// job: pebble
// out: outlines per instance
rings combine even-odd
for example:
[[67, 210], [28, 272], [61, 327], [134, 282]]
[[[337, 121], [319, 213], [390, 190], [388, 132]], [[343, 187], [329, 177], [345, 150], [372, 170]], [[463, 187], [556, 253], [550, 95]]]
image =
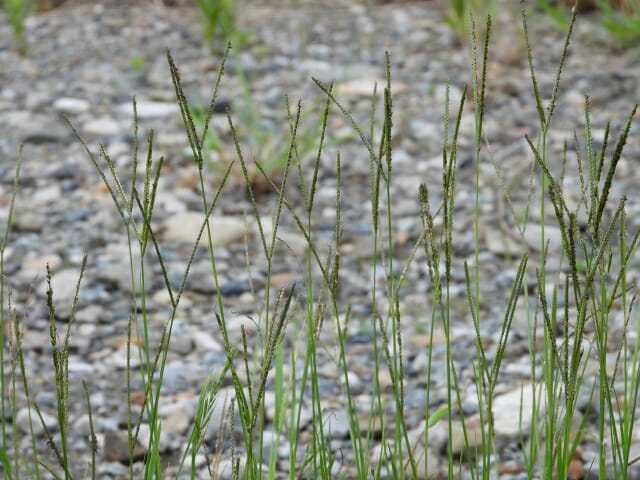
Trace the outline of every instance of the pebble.
[[[162, 228], [163, 230], [162, 237], [165, 241], [172, 242], [178, 242], [194, 244], [205, 222], [205, 215], [195, 212], [186, 211], [188, 212], [180, 212], [166, 219]], [[220, 248], [232, 242], [240, 240], [244, 238], [246, 230], [244, 221], [237, 217], [213, 215], [209, 217], [209, 222], [213, 243]], [[206, 239], [206, 228], [200, 240], [200, 245], [205, 245]]]
[[[62, 318], [66, 318], [70, 315], [77, 287], [80, 277], [80, 271], [74, 268], [64, 269], [54, 273], [51, 278], [50, 287], [53, 297], [53, 304], [56, 310], [56, 314]], [[45, 278], [40, 285], [39, 291], [45, 295], [50, 286]]]
[[55, 100], [53, 104], [54, 109], [63, 113], [73, 115], [77, 115], [85, 113], [89, 111], [91, 107], [90, 102], [84, 99], [79, 98], [67, 97], [62, 97]]
[[90, 136], [95, 136], [106, 137], [115, 136], [121, 133], [122, 129], [121, 125], [114, 119], [106, 116], [102, 116], [91, 120], [85, 123], [82, 130], [85, 135]]
[[[179, 115], [179, 105], [175, 103], [144, 101], [136, 101], [136, 111], [139, 120], [162, 118]], [[127, 102], [118, 106], [117, 109], [121, 113], [133, 116], [133, 109], [131, 103]]]
[[26, 407], [17, 411], [15, 418], [15, 423], [18, 430], [24, 434], [28, 434], [32, 430], [35, 437], [39, 437], [45, 435], [45, 427], [51, 433], [58, 431], [58, 418], [41, 410], [42, 420], [35, 410]]
[[[127, 430], [108, 430], [104, 432], [103, 447], [103, 455], [105, 460], [113, 462], [113, 461], [128, 465], [130, 461], [129, 444], [129, 439]], [[134, 446], [133, 455], [133, 460], [140, 460], [146, 453], [146, 448], [139, 438]]]
[[333, 411], [326, 411], [323, 415], [322, 423], [325, 431], [326, 431], [330, 438], [337, 439], [346, 439], [349, 435], [350, 419], [348, 413], [345, 409], [340, 409]]
[[514, 439], [523, 432], [529, 432], [532, 428], [533, 410], [534, 400], [538, 409], [539, 415], [544, 416], [546, 409], [546, 396], [541, 386], [537, 386], [533, 384], [527, 384], [503, 394], [496, 396], [493, 402], [493, 408], [496, 433], [502, 440], [509, 439]]

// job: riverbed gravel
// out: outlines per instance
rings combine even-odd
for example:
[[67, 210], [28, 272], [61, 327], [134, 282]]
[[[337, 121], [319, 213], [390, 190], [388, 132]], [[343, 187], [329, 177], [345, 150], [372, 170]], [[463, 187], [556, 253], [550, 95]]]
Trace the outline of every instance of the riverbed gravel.
[[[68, 322], [83, 255], [89, 256], [75, 315], [69, 355], [69, 419], [74, 475], [83, 478], [89, 456], [88, 418], [80, 381], [87, 379], [97, 434], [100, 478], [124, 478], [128, 473], [126, 389], [127, 326], [133, 310], [128, 241], [117, 208], [81, 144], [60, 114], [64, 114], [94, 153], [102, 143], [128, 186], [133, 146], [132, 97], [137, 101], [141, 157], [146, 153], [145, 134], [154, 129], [154, 158], [165, 157], [153, 218], [172, 289], [178, 288], [203, 217], [198, 177], [181, 121], [166, 57], [167, 48], [177, 63], [187, 96], [194, 107], [206, 108], [225, 45], [204, 46], [198, 9], [188, 2], [137, 1], [71, 2], [27, 17], [28, 55], [17, 52], [9, 23], [0, 18], [0, 224], [5, 226], [20, 144], [23, 161], [15, 212], [3, 265], [12, 310], [22, 319], [25, 358], [33, 400], [39, 404], [47, 427], [55, 430], [56, 414], [46, 293], [46, 264], [51, 270], [57, 323], [61, 332]], [[279, 2], [240, 2], [239, 27], [251, 33], [246, 45], [231, 50], [220, 90], [219, 111], [226, 107], [237, 124], [247, 159], [275, 156], [288, 145], [285, 93], [293, 106], [303, 99], [303, 128], [312, 132], [325, 96], [311, 78], [334, 85], [335, 95], [360, 122], [369, 121], [373, 84], [385, 85], [385, 52], [390, 53], [394, 107], [392, 202], [394, 258], [399, 274], [422, 232], [417, 193], [421, 182], [428, 186], [435, 206], [441, 198], [443, 117], [448, 84], [452, 119], [470, 78], [470, 49], [443, 20], [442, 2], [283, 1]], [[286, 358], [302, 344], [306, 241], [289, 214], [283, 215], [270, 279], [248, 196], [235, 169], [212, 217], [219, 285], [214, 284], [206, 249], [198, 248], [174, 325], [160, 407], [163, 423], [162, 453], [169, 476], [189, 436], [199, 390], [208, 376], [221, 370], [226, 359], [216, 319], [216, 290], [221, 292], [231, 341], [240, 344], [243, 329], [256, 340], [267, 286], [274, 290], [298, 284], [297, 313], [291, 320], [283, 343]], [[527, 280], [533, 289], [542, 226], [545, 222], [551, 273], [559, 262], [562, 243], [549, 209], [541, 218], [537, 173], [529, 190], [532, 155], [523, 137], [540, 133], [516, 2], [507, 2], [495, 13], [484, 129], [490, 146], [483, 149], [479, 175], [480, 330], [489, 356], [494, 355], [519, 255], [526, 250], [532, 255]], [[387, 309], [382, 264], [374, 271], [368, 153], [343, 115], [334, 108], [327, 123], [331, 144], [322, 155], [313, 221], [323, 256], [331, 243], [335, 220], [336, 152], [342, 159], [342, 230], [338, 297], [342, 316], [349, 304], [351, 317], [345, 348], [350, 387], [363, 429], [380, 427], [369, 419], [375, 367], [371, 313]], [[637, 48], [623, 48], [608, 36], [594, 14], [580, 16], [566, 63], [549, 142], [558, 172], [564, 142], [575, 152], [574, 130], [583, 138], [585, 94], [590, 96], [593, 137], [600, 142], [608, 120], [617, 135], [640, 96], [640, 58]], [[462, 393], [462, 410], [455, 413], [452, 443], [455, 457], [462, 455], [464, 439], [459, 419], [465, 417], [471, 443], [479, 439], [478, 403], [474, 387], [475, 333], [467, 303], [463, 262], [474, 262], [474, 115], [469, 98], [461, 118], [452, 285], [451, 340]], [[432, 412], [447, 400], [445, 349], [441, 326], [430, 341], [431, 285], [422, 248], [407, 267], [399, 305], [402, 316], [405, 401], [403, 415], [416, 449], [420, 449], [426, 407]], [[517, 413], [533, 395], [525, 304], [519, 302], [494, 402], [499, 479], [526, 478], [521, 432], [537, 428], [526, 415], [519, 421]], [[319, 384], [336, 477], [354, 478], [343, 377], [338, 366], [336, 325], [328, 318], [319, 337]], [[541, 94], [550, 95], [564, 38], [546, 18], [532, 12], [529, 28]], [[626, 195], [630, 231], [640, 226], [639, 124], [636, 119], [614, 183], [613, 197]], [[151, 254], [145, 265], [150, 342], [156, 346], [171, 307], [158, 263]], [[224, 114], [212, 118], [220, 148], [211, 153], [205, 181], [214, 189], [235, 150]], [[445, 478], [447, 428], [440, 423], [431, 431], [424, 478]], [[274, 382], [266, 383], [266, 448], [277, 447], [279, 474], [288, 475], [289, 439], [273, 434]], [[586, 433], [571, 470], [575, 478], [586, 478], [597, 447]], [[277, 198], [257, 179], [259, 208], [268, 233]], [[300, 450], [303, 454], [310, 436], [311, 402], [305, 402], [301, 415]], [[509, 207], [520, 213], [529, 200], [532, 205], [520, 243]], [[580, 197], [575, 167], [569, 165], [564, 187], [568, 202]], [[29, 411], [23, 403], [9, 423], [22, 435], [29, 430]], [[609, 321], [613, 359], [625, 318], [615, 314]], [[205, 439], [214, 448], [223, 414], [221, 400]], [[149, 430], [143, 423], [134, 472], [139, 472]], [[298, 213], [303, 206], [296, 180], [286, 190]], [[225, 448], [219, 465], [221, 478], [230, 478], [229, 448]], [[51, 461], [42, 427], [35, 431], [43, 458]], [[384, 393], [391, 395], [391, 379], [384, 369], [379, 376]], [[370, 455], [377, 460], [381, 448], [373, 431]], [[589, 363], [585, 381], [591, 385], [599, 373]], [[392, 427], [395, 415], [391, 403], [382, 418]], [[425, 384], [429, 350], [432, 354], [431, 383]], [[586, 396], [580, 405], [583, 412], [598, 406]], [[227, 382], [218, 398], [232, 398], [233, 390]], [[245, 87], [259, 121], [252, 122]], [[638, 259], [632, 259], [630, 277], [637, 277]], [[210, 478], [203, 459], [198, 478]], [[597, 423], [589, 416], [585, 431], [594, 431]], [[376, 305], [372, 305], [374, 273], [377, 277]], [[19, 448], [32, 448], [25, 434]], [[143, 386], [134, 380], [134, 396]], [[303, 158], [310, 166], [314, 151]], [[512, 203], [503, 201], [505, 187]], [[5, 360], [12, 355], [6, 343]]]

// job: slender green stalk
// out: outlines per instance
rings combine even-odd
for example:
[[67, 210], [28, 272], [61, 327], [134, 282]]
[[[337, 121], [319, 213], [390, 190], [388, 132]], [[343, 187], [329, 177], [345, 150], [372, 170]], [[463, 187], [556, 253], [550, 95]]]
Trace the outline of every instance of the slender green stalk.
[[[5, 313], [9, 311], [5, 309], [5, 274], [4, 261], [13, 219], [15, 203], [18, 191], [20, 175], [23, 157], [23, 149], [24, 145], [21, 144], [19, 151], [14, 177], [13, 188], [11, 193], [4, 234], [0, 243], [0, 432], [1, 436], [0, 455], [4, 471], [10, 475], [11, 471], [7, 448], [11, 444], [7, 432], [7, 405], [9, 397], [7, 390], [5, 381], [6, 377], [5, 366], [5, 329], [1, 327], [7, 324]], [[12, 413], [12, 418], [16, 414], [14, 401], [10, 406]], [[13, 446], [16, 453], [15, 457], [17, 462], [17, 443], [13, 442]], [[17, 352], [21, 355], [21, 345], [17, 343]], [[20, 332], [16, 330], [14, 335], [19, 336]], [[15, 395], [15, 387], [13, 391]]]
[[89, 424], [89, 443], [91, 454], [91, 460], [90, 464], [91, 472], [91, 479], [94, 480], [96, 479], [96, 456], [98, 449], [98, 445], [94, 427], [93, 414], [88, 387], [86, 382], [84, 379], [82, 383], [85, 395]]

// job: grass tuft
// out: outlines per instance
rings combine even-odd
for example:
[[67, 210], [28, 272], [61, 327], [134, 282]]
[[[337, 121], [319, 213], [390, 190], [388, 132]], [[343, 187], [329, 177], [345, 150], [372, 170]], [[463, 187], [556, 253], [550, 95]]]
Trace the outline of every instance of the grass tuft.
[[[195, 113], [183, 89], [180, 73], [169, 51], [166, 56], [193, 162], [197, 165], [203, 222], [187, 256], [186, 267], [178, 287], [169, 280], [161, 243], [154, 229], [155, 206], [164, 160], [155, 155], [153, 131], [146, 138], [146, 155], [140, 159], [136, 100], [132, 102], [134, 123], [131, 171], [120, 171], [102, 144], [97, 153], [74, 131], [111, 196], [128, 242], [132, 293], [126, 347], [128, 470], [130, 478], [168, 478], [162, 447], [163, 421], [160, 412], [164, 375], [181, 298], [200, 242], [217, 292], [210, 301], [226, 358], [221, 371], [202, 384], [186, 444], [177, 457], [177, 478], [198, 478], [201, 458], [205, 459], [208, 477], [260, 478], [420, 478], [438, 474], [429, 461], [434, 429], [446, 430], [446, 478], [492, 479], [498, 475], [502, 452], [495, 414], [516, 318], [524, 310], [527, 320], [531, 384], [520, 387], [519, 434], [527, 478], [567, 478], [580, 446], [594, 440], [599, 450], [592, 468], [600, 478], [626, 478], [637, 459], [631, 457], [640, 381], [640, 339], [632, 334], [639, 321], [630, 270], [640, 235], [629, 231], [625, 197], [615, 199], [613, 186], [637, 110], [634, 106], [616, 141], [608, 125], [599, 151], [593, 137], [590, 101], [586, 100], [584, 141], [575, 131], [575, 164], [566, 142], [560, 161], [550, 155], [549, 138], [576, 15], [572, 16], [549, 99], [543, 97], [538, 84], [524, 0], [520, 1], [539, 135], [525, 138], [531, 153], [528, 200], [538, 190], [541, 232], [538, 246], [522, 245], [493, 346], [487, 347], [483, 307], [481, 243], [484, 235], [480, 204], [482, 153], [492, 148], [484, 130], [492, 19], [479, 29], [472, 14], [468, 20], [471, 49], [471, 86], [465, 87], [456, 111], [450, 110], [450, 91], [447, 87], [443, 121], [441, 196], [437, 201], [425, 182], [416, 193], [422, 230], [406, 258], [401, 258], [392, 241], [396, 226], [393, 204], [395, 130], [391, 62], [387, 53], [381, 106], [373, 93], [369, 125], [361, 125], [330, 86], [314, 80], [325, 99], [309, 132], [303, 121], [303, 103], [285, 101], [287, 118], [283, 136], [279, 137], [278, 174], [263, 160], [251, 165], [238, 124], [227, 110], [227, 121], [237, 160], [225, 166], [221, 181], [215, 187], [205, 181], [210, 125], [230, 46], [226, 48], [206, 112]], [[91, 382], [81, 382], [89, 418], [90, 465], [77, 474], [69, 426], [70, 402], [69, 351], [81, 282], [91, 258], [83, 257], [65, 331], [59, 331], [51, 272], [47, 266], [47, 301], [57, 423], [55, 430], [32, 397], [23, 344], [21, 317], [11, 306], [11, 292], [5, 283], [4, 262], [20, 177], [21, 151], [4, 236], [0, 245], [0, 321], [0, 342], [9, 346], [0, 351], [0, 462], [4, 478], [96, 478], [99, 471], [98, 429], [91, 403]], [[359, 322], [341, 291], [345, 280], [343, 158], [336, 153], [333, 227], [329, 240], [315, 229], [321, 160], [335, 143], [329, 127], [332, 114], [345, 117], [369, 159], [371, 215], [371, 315], [364, 327], [371, 336], [372, 390], [365, 406], [355, 394], [347, 348], [354, 322]], [[235, 338], [228, 328], [229, 310], [220, 292], [219, 251], [212, 234], [217, 227], [211, 218], [226, 193], [233, 167], [237, 168], [251, 206], [245, 220], [258, 232], [246, 241], [247, 271], [262, 257], [266, 280], [263, 292], [254, 291], [256, 309]], [[407, 323], [421, 322], [432, 346], [437, 335], [444, 338], [444, 367], [437, 369], [432, 348], [428, 348], [422, 430], [415, 432], [407, 414]], [[457, 179], [463, 118], [473, 109], [474, 161], [473, 254], [459, 273], [456, 252], [459, 231]], [[303, 253], [297, 253], [302, 274], [282, 289], [271, 285], [282, 250], [281, 229], [285, 223], [294, 226], [307, 243]], [[423, 318], [411, 318], [402, 310], [402, 286], [421, 252], [431, 288]], [[149, 260], [156, 262], [170, 301], [158, 341], [153, 334], [147, 304], [150, 292]], [[474, 331], [473, 386], [456, 360], [455, 321], [466, 321]], [[499, 164], [490, 154], [510, 210], [516, 224], [515, 239], [523, 237], [531, 214], [517, 215]], [[340, 375], [339, 398], [326, 398], [320, 373], [327, 363]], [[332, 436], [332, 418], [344, 412], [349, 449], [337, 449]], [[579, 398], [586, 393], [598, 406], [595, 430], [580, 413]], [[573, 175], [579, 180], [581, 196], [576, 205], [569, 205], [562, 190], [565, 180]], [[11, 420], [23, 405], [27, 405], [28, 429], [25, 441]], [[472, 386], [479, 406], [477, 416], [466, 415], [462, 398]], [[431, 386], [437, 379], [447, 384], [446, 400], [433, 406]], [[453, 291], [459, 274], [463, 272], [467, 298], [461, 311]], [[551, 256], [547, 229], [560, 229], [560, 257]], [[622, 314], [624, 331], [619, 342], [609, 330], [616, 314]], [[206, 438], [217, 408], [223, 412], [215, 441]], [[141, 475], [134, 467], [142, 441], [146, 441]], [[288, 459], [278, 458], [281, 439], [288, 441]], [[454, 452], [454, 434], [462, 430], [463, 446]], [[142, 385], [141, 405], [133, 400], [135, 383]], [[303, 201], [287, 197], [293, 181]], [[382, 107], [382, 126], [375, 128], [376, 108]], [[263, 190], [269, 191], [269, 211], [261, 205]], [[596, 383], [585, 382], [595, 365]], [[267, 397], [273, 392], [275, 403], [268, 412]], [[389, 391], [383, 389], [381, 377], [390, 378]], [[42, 437], [48, 446], [48, 456], [41, 451]]]

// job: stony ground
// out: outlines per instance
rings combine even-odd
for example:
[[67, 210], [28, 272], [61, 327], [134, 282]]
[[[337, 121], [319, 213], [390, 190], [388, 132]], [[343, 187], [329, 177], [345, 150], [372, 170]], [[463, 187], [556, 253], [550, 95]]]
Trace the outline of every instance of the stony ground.
[[[87, 378], [98, 432], [101, 478], [118, 478], [129, 471], [122, 436], [126, 429], [125, 377], [127, 324], [131, 314], [131, 287], [126, 236], [115, 206], [80, 143], [59, 116], [65, 114], [94, 152], [101, 142], [128, 182], [133, 140], [131, 98], [136, 95], [141, 137], [155, 130], [154, 158], [164, 155], [166, 161], [158, 192], [154, 226], [159, 234], [171, 283], [178, 288], [202, 216], [196, 168], [189, 156], [165, 56], [168, 47], [181, 71], [188, 98], [194, 106], [206, 106], [221, 58], [204, 47], [196, 10], [193, 6], [111, 1], [71, 3], [27, 19], [28, 57], [17, 54], [8, 23], [0, 21], [0, 224], [5, 225], [19, 147], [23, 143], [23, 164], [13, 229], [5, 256], [5, 280], [11, 287], [11, 305], [23, 320], [25, 357], [33, 394], [51, 425], [56, 422], [45, 293], [45, 263], [51, 268], [59, 328], [65, 327], [83, 254], [89, 257], [73, 328], [69, 366], [71, 381], [70, 419], [75, 473], [82, 479], [88, 453], [88, 421], [79, 382]], [[390, 53], [394, 83], [393, 238], [398, 266], [405, 262], [421, 231], [417, 190], [423, 181], [439, 199], [445, 85], [450, 81], [452, 102], [457, 103], [470, 79], [469, 52], [442, 20], [443, 7], [435, 2], [404, 2], [374, 6], [347, 1], [243, 3], [239, 25], [253, 33], [246, 47], [231, 52], [221, 90], [242, 136], [247, 158], [271, 158], [287, 147], [285, 97], [304, 100], [304, 128], [311, 132], [324, 96], [310, 78], [336, 83], [336, 94], [359, 121], [368, 121], [374, 81], [384, 82], [386, 51]], [[516, 266], [513, 220], [502, 194], [503, 181], [519, 211], [527, 202], [531, 156], [522, 137], [537, 134], [536, 114], [517, 11], [505, 6], [497, 15], [490, 59], [485, 131], [490, 143], [480, 169], [481, 322], [487, 351], [493, 355]], [[344, 231], [341, 246], [341, 308], [352, 305], [347, 350], [352, 392], [366, 428], [374, 374], [371, 322], [373, 261], [368, 154], [337, 110], [328, 119], [333, 144], [323, 155], [314, 221], [321, 248], [326, 248], [333, 233], [337, 150], [342, 157]], [[601, 139], [607, 120], [618, 134], [639, 95], [640, 56], [637, 49], [619, 49], [591, 16], [579, 20], [567, 64], [550, 141], [552, 154], [560, 156], [565, 138], [574, 152], [573, 129], [584, 129], [584, 94], [590, 95], [594, 136]], [[170, 465], [184, 446], [201, 383], [224, 364], [209, 263], [205, 250], [198, 251], [174, 328], [163, 389], [163, 454]], [[248, 198], [235, 172], [215, 212], [219, 279], [233, 341], [239, 341], [242, 325], [249, 327], [259, 318], [267, 277]], [[425, 371], [430, 347], [433, 357], [429, 409], [435, 409], [447, 399], [442, 331], [429, 346], [430, 286], [423, 250], [418, 250], [401, 291], [406, 385], [405, 416], [413, 438], [420, 437], [425, 408]], [[474, 387], [475, 335], [467, 310], [462, 263], [473, 258], [473, 110], [466, 106], [461, 122], [452, 316], [452, 339], [463, 395], [463, 412], [473, 433], [478, 408]], [[531, 386], [525, 305], [519, 305], [496, 398], [496, 428], [500, 453], [500, 478], [525, 478], [517, 421], [521, 392], [530, 398]], [[326, 322], [322, 335], [320, 383], [338, 475], [352, 475], [342, 379], [335, 362], [336, 334], [332, 323]], [[274, 290], [303, 280], [306, 243], [289, 215], [282, 222], [270, 286]], [[539, 84], [544, 95], [550, 93], [563, 39], [541, 16], [530, 20]], [[630, 229], [636, 229], [640, 218], [639, 179], [640, 138], [636, 122], [613, 189], [616, 197], [627, 194]], [[148, 267], [150, 339], [156, 343], [170, 307], [157, 263], [150, 261]], [[216, 186], [224, 166], [235, 154], [225, 117], [216, 115], [213, 123], [222, 148], [212, 154], [207, 183]], [[534, 179], [533, 206], [522, 243], [533, 254], [529, 279], [533, 282], [541, 222]], [[435, 479], [443, 464], [447, 429], [437, 427], [432, 435], [429, 464]], [[586, 434], [575, 464], [575, 478], [582, 478], [597, 448]], [[251, 128], [241, 75], [245, 78], [260, 120]], [[302, 329], [292, 320], [284, 345], [287, 352], [296, 346]], [[549, 226], [551, 270], [559, 255], [559, 233]], [[570, 166], [564, 194], [575, 200], [581, 191]], [[262, 192], [258, 207], [268, 217], [277, 199]], [[287, 472], [287, 439], [273, 439], [282, 459], [281, 472]], [[21, 433], [28, 427], [25, 408], [11, 421]], [[622, 317], [611, 318], [610, 331], [620, 337]], [[270, 389], [267, 398], [267, 421], [272, 419], [274, 396]], [[308, 420], [302, 420], [301, 445], [309, 440]], [[291, 185], [288, 196], [300, 205], [300, 193]], [[384, 312], [386, 297], [379, 290], [376, 305]], [[218, 429], [208, 431], [209, 446], [214, 447]], [[598, 374], [596, 368], [587, 368], [588, 383]], [[382, 373], [382, 388], [390, 392], [389, 379]], [[43, 458], [50, 459], [41, 431]], [[590, 402], [587, 396], [580, 404], [585, 412]], [[312, 411], [306, 402], [303, 419]]]

